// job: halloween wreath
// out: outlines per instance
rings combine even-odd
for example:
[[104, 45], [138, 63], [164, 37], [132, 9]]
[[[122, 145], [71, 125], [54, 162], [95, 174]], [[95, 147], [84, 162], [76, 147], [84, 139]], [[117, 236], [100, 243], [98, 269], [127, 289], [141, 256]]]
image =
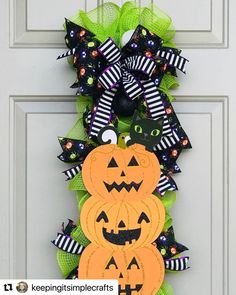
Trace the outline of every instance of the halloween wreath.
[[175, 202], [177, 186], [173, 178], [174, 174], [182, 172], [176, 161], [182, 151], [191, 148], [190, 142], [179, 121], [172, 105], [173, 98], [169, 90], [179, 85], [176, 81], [177, 71], [185, 72], [186, 60], [172, 40], [175, 34], [171, 19], [153, 4], [148, 7], [138, 7], [132, 2], [126, 2], [123, 6], [119, 7], [113, 3], [106, 3], [89, 12], [80, 11], [73, 17], [65, 21], [66, 36], [65, 41], [69, 49], [66, 53], [60, 55], [58, 59], [66, 57], [75, 71], [77, 79], [71, 87], [77, 88], [77, 96], [76, 104], [78, 115], [76, 124], [65, 137], [58, 137], [63, 152], [57, 157], [62, 161], [69, 164], [70, 168], [63, 172], [67, 178], [70, 190], [75, 190], [80, 216], [76, 224], [70, 219], [67, 225], [62, 224], [62, 231], [52, 243], [57, 247], [57, 259], [64, 278], [71, 279], [119, 279], [119, 294], [166, 295], [173, 295], [173, 289], [165, 279], [165, 272], [178, 272], [188, 268], [189, 257], [181, 254], [189, 249], [176, 240], [169, 210]]

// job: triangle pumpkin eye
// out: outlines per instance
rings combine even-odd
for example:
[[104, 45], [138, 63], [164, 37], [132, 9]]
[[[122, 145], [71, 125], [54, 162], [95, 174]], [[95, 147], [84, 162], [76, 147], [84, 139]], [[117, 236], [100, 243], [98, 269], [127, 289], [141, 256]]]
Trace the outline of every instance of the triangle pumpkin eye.
[[116, 270], [117, 268], [118, 270], [118, 267], [115, 261], [114, 257], [111, 257], [111, 258], [107, 265], [105, 269], [110, 269], [110, 266], [114, 265]]
[[141, 224], [143, 220], [144, 221], [147, 223], [150, 223], [150, 221], [147, 215], [143, 212], [142, 212], [138, 220], [138, 224]]
[[113, 156], [107, 167], [110, 168], [118, 167], [118, 165]]
[[129, 166], [139, 166], [139, 165], [135, 157], [133, 156], [130, 161], [128, 165]]
[[134, 264], [137, 268], [137, 269], [141, 269], [140, 268], [135, 257], [133, 257], [132, 261], [130, 263], [127, 268], [129, 271]]
[[96, 222], [101, 222], [99, 221], [104, 220], [105, 224], [106, 223], [108, 222], [108, 218], [105, 212], [103, 210], [98, 217], [97, 216]]

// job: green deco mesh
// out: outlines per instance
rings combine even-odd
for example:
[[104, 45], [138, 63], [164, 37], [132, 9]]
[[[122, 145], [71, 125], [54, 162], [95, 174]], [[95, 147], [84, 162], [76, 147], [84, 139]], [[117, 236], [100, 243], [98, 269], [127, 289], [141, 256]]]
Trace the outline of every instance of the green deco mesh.
[[[176, 48], [176, 45], [172, 42], [175, 32], [171, 18], [153, 4], [148, 7], [142, 8], [138, 7], [134, 2], [125, 2], [121, 8], [113, 3], [109, 2], [104, 4], [89, 12], [79, 11], [69, 20], [87, 29], [95, 34], [97, 39], [103, 42], [110, 36], [120, 46], [122, 34], [130, 30], [134, 30], [140, 23], [150, 31], [161, 37], [164, 41], [164, 46]], [[84, 129], [83, 122], [83, 114], [87, 107], [91, 109], [93, 102], [91, 97], [78, 96], [76, 102], [76, 107], [78, 114], [77, 120], [73, 128], [68, 132], [67, 137], [77, 139], [89, 141], [88, 136]], [[58, 250], [57, 255], [58, 263], [64, 277], [68, 276], [73, 269], [78, 266], [80, 256], [71, 254]], [[69, 181], [69, 190], [75, 191], [79, 210], [80, 211], [84, 203], [90, 196], [85, 187], [80, 173]], [[176, 200], [176, 192], [167, 191], [161, 199], [166, 210], [166, 218], [164, 230], [168, 229], [172, 223], [172, 219], [169, 211]], [[169, 90], [178, 87], [177, 79], [170, 74], [165, 74], [160, 86], [160, 90], [164, 91], [172, 103], [173, 98]], [[85, 247], [90, 243], [82, 231], [79, 223], [78, 226], [71, 234], [72, 238]], [[118, 118], [118, 131], [121, 133], [128, 132], [132, 118], [128, 117], [124, 118]], [[174, 295], [173, 288], [165, 281], [156, 295]]]
[[131, 2], [126, 2], [121, 8], [113, 3], [109, 2], [104, 4], [89, 12], [80, 11], [74, 16], [70, 18], [72, 21], [94, 33], [99, 40], [103, 42], [109, 37], [113, 38], [119, 45], [122, 36], [126, 31], [135, 29], [140, 24], [142, 25], [159, 36], [165, 41], [165, 45], [175, 47], [171, 40], [175, 35], [175, 31], [173, 27], [171, 18], [153, 4], [148, 7], [143, 8], [137, 7], [135, 3]]
[[79, 262], [80, 257], [79, 255], [71, 254], [68, 253], [61, 250], [58, 250], [57, 253], [57, 258], [58, 264], [62, 272], [62, 275], [65, 277], [69, 275], [73, 269], [77, 267]]

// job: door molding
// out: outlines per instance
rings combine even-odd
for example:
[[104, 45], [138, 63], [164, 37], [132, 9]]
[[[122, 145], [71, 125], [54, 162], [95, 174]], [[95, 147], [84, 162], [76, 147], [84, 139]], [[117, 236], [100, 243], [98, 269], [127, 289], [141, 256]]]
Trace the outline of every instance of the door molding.
[[[61, 30], [29, 30], [27, 27], [27, 0], [10, 0], [10, 47], [25, 48], [65, 48], [64, 39], [65, 33]], [[228, 0], [212, 0], [210, 3], [211, 7], [210, 20], [211, 26], [211, 30], [183, 30], [177, 31], [175, 40], [178, 47], [183, 48], [228, 48]], [[82, 7], [79, 9], [87, 9], [85, 0]]]
[[[211, 157], [211, 169], [210, 177], [211, 187], [210, 200], [208, 200], [211, 204], [209, 213], [211, 233], [209, 240], [204, 242], [210, 247], [211, 255], [209, 269], [211, 273], [211, 281], [210, 283], [211, 293], [207, 295], [228, 295], [228, 255], [229, 243], [228, 232], [229, 228], [228, 215], [229, 210], [228, 205], [228, 97], [221, 96], [217, 97], [205, 96], [182, 96], [176, 98], [175, 107], [178, 114], [191, 115], [208, 116], [210, 121], [211, 145], [210, 157]], [[37, 114], [75, 114], [74, 97], [56, 96], [10, 96], [10, 143], [11, 151], [10, 176], [9, 223], [11, 227], [10, 232], [10, 241], [9, 266], [11, 274], [11, 278], [27, 278], [27, 168], [27, 116]]]

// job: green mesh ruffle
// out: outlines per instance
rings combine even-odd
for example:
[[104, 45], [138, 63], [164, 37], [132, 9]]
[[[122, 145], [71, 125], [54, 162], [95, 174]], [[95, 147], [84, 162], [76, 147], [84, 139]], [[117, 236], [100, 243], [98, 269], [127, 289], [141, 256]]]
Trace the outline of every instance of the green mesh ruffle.
[[156, 295], [174, 295], [174, 291], [171, 285], [166, 281], [164, 281], [160, 289]]
[[71, 237], [81, 245], [85, 247], [89, 245], [90, 243], [90, 242], [87, 238], [83, 232], [81, 227], [79, 223], [76, 228], [72, 231], [71, 236]]
[[57, 258], [58, 264], [62, 273], [63, 276], [66, 277], [71, 273], [71, 271], [77, 267], [78, 267], [80, 256], [75, 254], [70, 254], [64, 251], [60, 250], [58, 250], [57, 253]]
[[170, 17], [162, 11], [154, 4], [152, 4], [148, 7], [140, 8], [133, 2], [125, 2], [121, 8], [112, 2], [108, 2], [87, 13], [83, 11], [79, 10], [70, 20], [94, 33], [99, 41], [104, 42], [109, 37], [113, 38], [116, 43], [119, 44], [122, 36], [126, 31], [135, 29], [140, 24], [159, 36], [164, 40], [164, 46], [176, 47], [172, 40], [175, 34], [175, 31]]
[[[119, 46], [121, 43], [121, 38], [126, 31], [133, 30], [140, 24], [160, 37], [164, 40], [164, 46], [176, 48], [176, 45], [172, 42], [175, 32], [171, 18], [157, 7], [156, 5], [152, 4], [148, 7], [140, 8], [133, 2], [124, 2], [122, 8], [111, 2], [104, 4], [89, 12], [79, 11], [69, 19], [73, 22], [84, 27], [95, 34], [97, 39], [103, 42], [110, 36]], [[83, 114], [87, 107], [91, 109], [93, 102], [92, 98], [79, 96], [76, 102], [76, 107], [78, 114], [77, 120], [75, 126], [68, 132], [67, 137], [83, 140], [89, 140], [87, 134], [84, 129], [83, 122]], [[78, 265], [80, 256], [71, 254], [58, 250], [57, 255], [58, 263], [62, 272], [65, 277]], [[81, 174], [79, 174], [69, 181], [69, 189], [75, 191], [79, 210], [80, 211], [84, 203], [90, 196], [83, 183]], [[165, 225], [163, 230], [167, 230], [172, 224], [172, 219], [169, 211], [176, 200], [176, 192], [171, 192], [167, 191], [164, 196], [160, 198], [166, 210], [166, 216]], [[171, 103], [173, 99], [170, 90], [178, 86], [176, 78], [166, 73], [159, 88], [168, 96]], [[77, 241], [84, 246], [88, 245], [89, 241], [84, 234], [79, 224], [78, 227], [72, 232], [71, 236]], [[118, 123], [118, 131], [121, 133], [128, 132], [132, 118], [119, 118]], [[157, 295], [174, 295], [173, 288], [165, 280]]]

